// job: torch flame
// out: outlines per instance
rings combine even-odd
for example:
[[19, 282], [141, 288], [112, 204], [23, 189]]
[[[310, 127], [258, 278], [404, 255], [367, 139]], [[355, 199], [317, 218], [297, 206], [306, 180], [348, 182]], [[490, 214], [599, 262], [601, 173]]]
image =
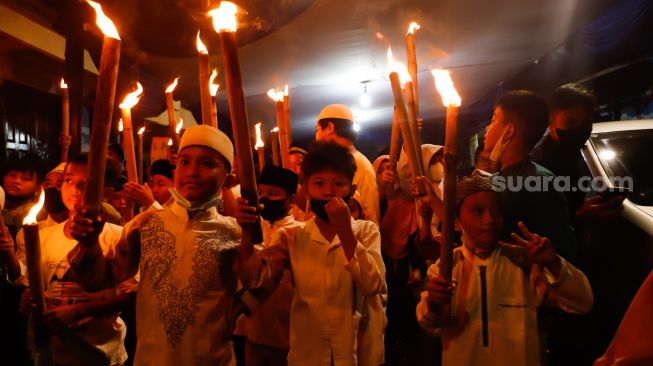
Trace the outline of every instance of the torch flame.
[[419, 30], [421, 28], [419, 24], [415, 22], [411, 22], [409, 26], [409, 28], [407, 34], [414, 34], [415, 29], [416, 30]]
[[176, 128], [175, 130], [177, 134], [179, 134], [183, 126], [183, 122], [184, 122], [182, 118], [180, 118], [180, 119], [177, 125], [176, 124]]
[[210, 77], [210, 83], [209, 85], [211, 97], [216, 95], [219, 88], [219, 84], [214, 84], [214, 81], [218, 74], [217, 69], [213, 69], [213, 70]]
[[142, 85], [138, 82], [137, 83], [137, 89], [133, 92], [126, 95], [122, 102], [119, 106], [119, 108], [124, 109], [129, 109], [136, 105], [140, 99], [142, 95], [143, 91], [143, 89]]
[[232, 2], [222, 1], [217, 9], [210, 10], [208, 14], [213, 17], [213, 25], [216, 32], [237, 32], [237, 23], [236, 14], [238, 13], [238, 9], [236, 5]]
[[208, 51], [206, 47], [203, 43], [200, 37], [200, 31], [198, 30], [196, 43], [198, 52], [202, 54], [208, 54]]
[[165, 91], [165, 93], [172, 93], [176, 87], [178, 83], [179, 77], [176, 77], [173, 82], [169, 85]]
[[387, 55], [388, 63], [388, 69], [390, 73], [395, 72], [399, 75], [400, 81], [402, 86], [407, 82], [413, 81], [412, 80], [405, 65], [402, 63], [394, 60], [392, 51], [390, 47], [388, 47]]
[[36, 216], [42, 208], [44, 204], [45, 197], [44, 190], [42, 190], [40, 195], [39, 200], [30, 210], [28, 214], [24, 219], [23, 221], [23, 225], [33, 225], [37, 224]]
[[168, 146], [172, 146], [173, 145], [173, 141], [171, 137], [168, 142]]
[[382, 33], [378, 32], [375, 33], [376, 38], [382, 41], [384, 40], [384, 35]]
[[461, 98], [457, 92], [455, 88], [452, 80], [450, 76], [450, 72], [447, 70], [433, 69], [431, 72], [435, 80], [436, 87], [439, 93], [441, 94], [444, 106], [446, 107], [451, 106], [455, 106], [457, 107], [461, 105]]
[[89, 0], [85, 1], [92, 7], [93, 7], [96, 12], [96, 23], [105, 36], [119, 40], [120, 38], [116, 28], [112, 21], [103, 13], [101, 6], [99, 3]]
[[289, 95], [289, 91], [288, 84], [286, 84], [284, 90], [284, 96], [288, 96]]
[[123, 132], [124, 127], [123, 126], [123, 122], [122, 117], [119, 121], [119, 125], [118, 126], [119, 132]]
[[60, 84], [60, 88], [63, 89], [67, 89], [68, 87], [68, 86], [65, 81], [64, 78], [61, 78]]
[[257, 123], [255, 126], [256, 132], [256, 143], [254, 147], [258, 150], [258, 148], [263, 147], [264, 147], [264, 144], [261, 137], [261, 123]]
[[143, 135], [143, 134], [145, 130], [145, 126], [144, 126], [140, 128], [138, 132], [138, 135]]
[[267, 92], [267, 94], [270, 98], [276, 102], [282, 102], [283, 100], [284, 95], [283, 91], [276, 91], [276, 89], [269, 89]]
[[275, 128], [270, 131], [273, 132], [278, 132], [279, 130], [278, 126], [277, 128], [276, 126]]

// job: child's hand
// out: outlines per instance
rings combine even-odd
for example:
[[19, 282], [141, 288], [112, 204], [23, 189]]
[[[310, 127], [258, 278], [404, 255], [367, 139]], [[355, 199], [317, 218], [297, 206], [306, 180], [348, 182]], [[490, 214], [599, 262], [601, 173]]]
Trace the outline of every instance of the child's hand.
[[103, 229], [104, 224], [104, 220], [101, 215], [93, 216], [86, 207], [82, 207], [80, 204], [75, 207], [75, 213], [72, 218], [70, 228], [71, 236], [80, 243], [86, 246], [91, 246], [98, 242], [98, 238]]
[[138, 203], [143, 207], [147, 208], [153, 204], [155, 200], [154, 199], [153, 194], [148, 184], [141, 185], [135, 182], [128, 182], [124, 184], [124, 190], [126, 194], [127, 198]]
[[[413, 179], [413, 183], [411, 187], [411, 191], [412, 195], [416, 198], [423, 204], [430, 207], [437, 216], [441, 219], [444, 217], [444, 204], [442, 200], [437, 194], [432, 184], [425, 176], [420, 176]], [[422, 184], [425, 188], [426, 194], [420, 196], [418, 184]]]
[[396, 181], [396, 176], [395, 172], [389, 169], [387, 169], [381, 173], [380, 180], [380, 184], [382, 188], [388, 185], [394, 185]]
[[539, 236], [541, 235], [531, 233], [524, 223], [520, 221], [518, 225], [524, 237], [522, 237], [515, 233], [510, 234], [515, 242], [510, 244], [514, 244], [526, 248], [527, 257], [530, 263], [536, 263], [548, 268], [553, 274], [557, 276], [560, 270], [560, 260], [552, 244], [548, 238]]
[[237, 209], [235, 213], [235, 217], [239, 225], [250, 224], [257, 222], [259, 215], [260, 209], [261, 211], [264, 205], [260, 204], [258, 209], [254, 206], [248, 205], [248, 201], [244, 198], [238, 196], [237, 200]]
[[420, 200], [417, 200], [417, 212], [419, 216], [430, 224], [431, 220], [433, 216], [433, 211], [431, 207]]
[[443, 305], [451, 303], [452, 292], [455, 285], [448, 281], [444, 278], [440, 276], [430, 279], [426, 285], [427, 297], [427, 301], [430, 307]]
[[50, 333], [55, 334], [63, 332], [69, 329], [70, 325], [80, 318], [81, 310], [78, 305], [65, 305], [44, 311], [42, 321], [42, 323]]
[[335, 231], [339, 234], [346, 233], [351, 230], [351, 215], [347, 202], [346, 204], [342, 198], [336, 196], [332, 198], [325, 206], [325, 210], [329, 218], [329, 223], [334, 227]]
[[596, 222], [603, 223], [608, 222], [618, 216], [623, 210], [623, 202], [626, 196], [617, 196], [606, 200], [598, 195], [586, 199], [581, 207], [577, 212], [576, 216], [580, 221], [587, 222]]

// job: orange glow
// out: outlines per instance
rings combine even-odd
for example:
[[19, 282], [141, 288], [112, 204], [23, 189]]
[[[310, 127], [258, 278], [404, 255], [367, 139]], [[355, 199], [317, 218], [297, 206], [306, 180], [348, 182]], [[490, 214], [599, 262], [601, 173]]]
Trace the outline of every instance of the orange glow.
[[173, 145], [173, 141], [171, 137], [168, 142], [168, 146], [172, 146]]
[[204, 54], [208, 54], [208, 51], [206, 47], [203, 43], [200, 37], [200, 31], [198, 30], [196, 42], [197, 49], [199, 53]]
[[256, 143], [254, 147], [258, 150], [258, 148], [263, 147], [264, 147], [264, 144], [261, 137], [261, 123], [257, 123], [255, 126], [256, 134]]
[[284, 90], [284, 96], [288, 96], [289, 95], [289, 91], [288, 84], [286, 84]]
[[37, 215], [42, 208], [44, 204], [45, 197], [44, 190], [42, 190], [38, 201], [30, 210], [28, 214], [24, 219], [23, 221], [23, 225], [36, 225], [37, 223], [37, 218], [36, 220]]
[[85, 1], [92, 7], [93, 7], [96, 13], [96, 23], [105, 36], [119, 40], [120, 38], [116, 28], [112, 21], [103, 13], [101, 6], [99, 3], [89, 0]]
[[276, 91], [276, 89], [269, 89], [267, 92], [267, 94], [270, 98], [276, 102], [282, 102], [283, 100], [284, 95], [283, 91]]
[[119, 132], [123, 132], [124, 128], [123, 126], [123, 122], [122, 117], [119, 121], [119, 125], [118, 126]]
[[419, 30], [421, 28], [419, 24], [415, 22], [411, 22], [409, 26], [409, 28], [407, 34], [414, 34], [415, 29], [416, 30]]
[[183, 126], [183, 122], [184, 122], [182, 118], [180, 118], [180, 119], [177, 125], [176, 124], [176, 128], [175, 130], [177, 134], [179, 134]]
[[213, 70], [210, 76], [210, 81], [209, 85], [210, 91], [211, 96], [215, 96], [217, 93], [219, 88], [219, 84], [215, 83], [214, 85], [214, 81], [218, 74], [217, 69], [213, 69]]
[[138, 135], [143, 135], [143, 134], [145, 130], [145, 126], [144, 126], [140, 128], [138, 132]]
[[431, 72], [435, 80], [435, 84], [438, 91], [442, 97], [443, 103], [445, 107], [452, 106], [457, 107], [461, 105], [461, 98], [457, 92], [454, 85], [448, 70], [433, 69]]
[[172, 93], [176, 87], [178, 83], [179, 77], [178, 77], [174, 79], [173, 83], [172, 83], [166, 88], [165, 92], [168, 93]]
[[67, 89], [68, 87], [68, 86], [65, 82], [64, 78], [62, 78], [60, 82], [60, 88], [63, 89]]
[[277, 128], [276, 126], [275, 128], [270, 131], [273, 132], [278, 132], [279, 130], [278, 126]]
[[133, 106], [137, 104], [141, 97], [143, 92], [143, 88], [141, 84], [137, 81], [137, 89], [133, 92], [126, 95], [122, 102], [119, 106], [119, 108], [124, 109], [129, 109], [133, 108]]
[[378, 32], [375, 33], [376, 38], [382, 41], [384, 40], [384, 35], [382, 33]]
[[387, 55], [388, 65], [388, 69], [390, 73], [395, 72], [398, 74], [402, 86], [407, 82], [413, 81], [412, 80], [407, 70], [406, 66], [402, 63], [394, 60], [392, 52], [391, 47], [388, 47]]
[[217, 9], [210, 10], [208, 14], [213, 17], [213, 25], [216, 32], [237, 32], [237, 23], [236, 14], [238, 13], [238, 9], [236, 5], [232, 2], [222, 1]]

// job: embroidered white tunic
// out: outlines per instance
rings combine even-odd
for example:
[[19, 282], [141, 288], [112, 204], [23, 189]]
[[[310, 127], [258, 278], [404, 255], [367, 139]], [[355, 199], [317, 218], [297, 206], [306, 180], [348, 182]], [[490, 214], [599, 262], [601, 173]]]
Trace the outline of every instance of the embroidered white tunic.
[[291, 309], [289, 365], [323, 365], [327, 366], [356, 365], [356, 338], [360, 316], [355, 310], [354, 288], [364, 295], [371, 296], [380, 292], [384, 282], [380, 249], [380, 235], [376, 224], [370, 221], [352, 220], [352, 226], [357, 242], [354, 258], [348, 261], [337, 236], [330, 242], [323, 237], [313, 219], [293, 227], [281, 229], [278, 238], [272, 244], [253, 256], [241, 274], [248, 288], [261, 288], [280, 275], [285, 268], [291, 270], [295, 290]]
[[188, 211], [175, 202], [161, 210], [142, 213], [127, 225], [115, 257], [102, 257], [79, 245], [69, 255], [72, 264], [88, 288], [100, 288], [109, 286], [123, 278], [134, 274], [140, 268], [140, 281], [138, 291], [136, 315], [137, 327], [137, 346], [135, 363], [139, 365], [234, 365], [235, 361], [228, 336], [236, 295], [237, 279], [234, 268], [240, 237], [240, 230], [234, 219], [219, 215], [214, 207], [194, 213], [193, 217], [189, 217]]

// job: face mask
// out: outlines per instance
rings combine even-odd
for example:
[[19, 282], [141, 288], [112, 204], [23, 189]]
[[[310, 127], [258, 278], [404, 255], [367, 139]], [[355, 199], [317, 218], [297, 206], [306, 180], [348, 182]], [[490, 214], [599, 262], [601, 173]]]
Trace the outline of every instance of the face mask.
[[53, 187], [44, 189], [45, 199], [44, 206], [47, 212], [51, 214], [56, 214], [62, 212], [67, 209], [63, 202], [61, 192], [57, 189]]
[[435, 165], [431, 166], [431, 175], [434, 182], [441, 182], [444, 176], [444, 167], [442, 163], [436, 163]]
[[284, 200], [273, 200], [265, 197], [259, 199], [259, 202], [264, 205], [264, 207], [260, 214], [263, 219], [271, 223], [272, 223], [283, 217], [287, 215], [287, 210], [284, 206], [286, 201]]
[[580, 149], [585, 143], [590, 136], [592, 131], [591, 127], [589, 127], [579, 130], [566, 130], [556, 129], [556, 133], [559, 138], [559, 144], [573, 149]]
[[221, 198], [216, 195], [212, 195], [205, 200], [192, 202], [183, 197], [175, 188], [170, 188], [169, 192], [170, 192], [175, 202], [187, 210], [192, 212], [205, 210], [211, 207], [216, 207], [221, 204]]
[[329, 222], [328, 214], [326, 213], [325, 206], [329, 201], [330, 200], [319, 200], [311, 199], [310, 202], [310, 207], [312, 212], [318, 217], [327, 222]]

